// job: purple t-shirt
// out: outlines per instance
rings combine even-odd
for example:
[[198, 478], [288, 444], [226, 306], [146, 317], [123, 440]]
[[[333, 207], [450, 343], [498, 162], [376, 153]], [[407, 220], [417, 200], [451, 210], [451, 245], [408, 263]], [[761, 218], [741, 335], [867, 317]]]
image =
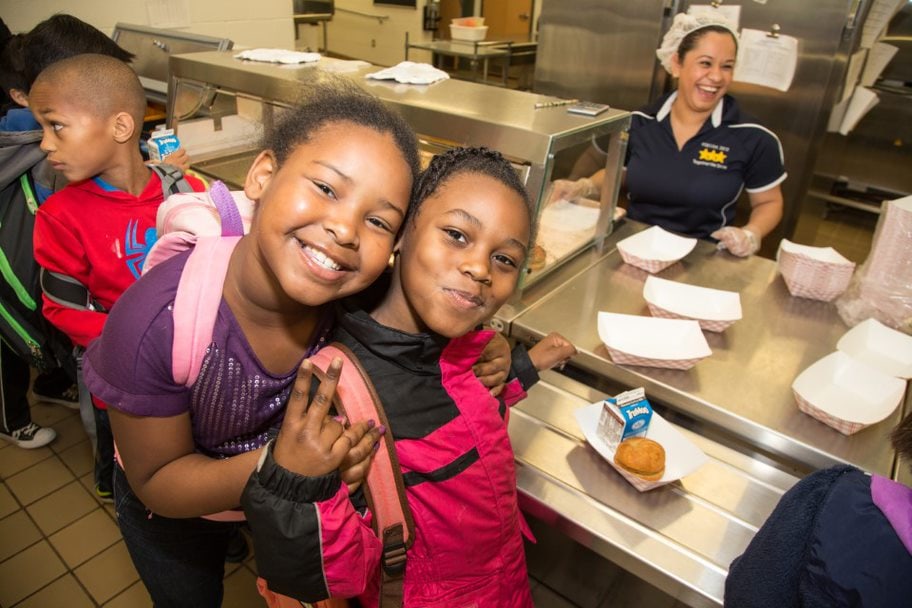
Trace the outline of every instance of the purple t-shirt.
[[[140, 416], [169, 417], [189, 411], [194, 442], [198, 450], [212, 456], [230, 456], [256, 449], [264, 444], [281, 423], [285, 405], [297, 372], [298, 364], [284, 374], [274, 375], [265, 369], [253, 351], [226, 302], [221, 301], [213, 332], [213, 338], [202, 363], [198, 379], [190, 389], [173, 381], [171, 349], [174, 328], [172, 309], [180, 276], [189, 255], [187, 251], [159, 264], [124, 292], [110, 313], [101, 336], [89, 345], [84, 360], [85, 381], [90, 391], [110, 406], [120, 411]], [[323, 336], [328, 328], [328, 318], [316, 335]]]

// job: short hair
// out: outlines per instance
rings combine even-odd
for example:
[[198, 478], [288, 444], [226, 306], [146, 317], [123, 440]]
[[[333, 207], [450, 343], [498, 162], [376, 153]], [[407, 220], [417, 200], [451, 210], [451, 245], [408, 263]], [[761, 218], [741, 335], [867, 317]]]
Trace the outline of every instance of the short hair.
[[295, 108], [285, 113], [266, 135], [264, 145], [274, 153], [280, 167], [299, 145], [306, 142], [321, 128], [331, 123], [346, 122], [369, 128], [379, 133], [391, 135], [409, 168], [414, 186], [420, 170], [416, 136], [410, 126], [400, 115], [374, 96], [367, 93], [348, 80], [329, 78], [308, 91]]
[[89, 53], [109, 56], [124, 62], [130, 62], [135, 56], [118, 46], [112, 39], [96, 28], [68, 14], [56, 14], [37, 25], [24, 36], [23, 51], [24, 74], [27, 88], [31, 87], [40, 73], [54, 63], [77, 55]]
[[52, 83], [57, 90], [65, 90], [71, 102], [87, 112], [99, 117], [108, 117], [120, 112], [126, 112], [132, 116], [135, 123], [137, 136], [141, 130], [146, 107], [145, 91], [133, 69], [122, 61], [109, 56], [96, 54], [82, 54], [58, 61], [51, 65], [40, 74], [33, 85]]
[[483, 147], [460, 147], [450, 149], [434, 157], [418, 180], [405, 224], [413, 223], [423, 202], [445, 185], [447, 181], [460, 174], [475, 173], [488, 176], [500, 182], [513, 191], [520, 197], [529, 216], [530, 228], [530, 242], [534, 242], [533, 209], [530, 197], [513, 166], [499, 152]]

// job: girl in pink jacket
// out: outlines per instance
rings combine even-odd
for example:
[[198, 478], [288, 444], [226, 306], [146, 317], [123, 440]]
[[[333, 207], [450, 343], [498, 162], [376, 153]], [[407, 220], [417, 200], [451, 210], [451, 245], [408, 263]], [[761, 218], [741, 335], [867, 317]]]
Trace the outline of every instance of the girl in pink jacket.
[[[472, 365], [494, 332], [475, 330], [511, 296], [532, 245], [530, 201], [512, 166], [498, 153], [481, 148], [454, 149], [435, 158], [418, 182], [403, 233], [394, 250], [397, 256], [389, 287], [378, 304], [349, 300], [339, 306], [333, 339], [350, 348], [372, 380], [386, 412], [415, 525], [414, 538], [406, 557], [403, 606], [434, 608], [519, 608], [532, 606], [522, 536], [529, 533], [518, 507], [514, 458], [507, 431], [508, 406], [521, 399], [540, 371], [573, 355], [576, 348], [554, 333], [526, 353], [521, 348], [513, 352], [514, 377], [497, 399], [472, 374]], [[297, 450], [269, 451], [247, 484], [242, 500], [255, 540], [258, 571], [273, 592], [312, 603], [329, 597], [354, 597], [363, 608], [378, 606], [382, 544], [371, 528], [372, 516], [360, 491], [351, 496], [336, 471], [324, 471], [308, 449], [326, 409], [312, 406], [304, 412], [309, 387], [302, 381], [293, 393], [285, 423], [298, 419]], [[278, 606], [270, 591], [263, 593]]]

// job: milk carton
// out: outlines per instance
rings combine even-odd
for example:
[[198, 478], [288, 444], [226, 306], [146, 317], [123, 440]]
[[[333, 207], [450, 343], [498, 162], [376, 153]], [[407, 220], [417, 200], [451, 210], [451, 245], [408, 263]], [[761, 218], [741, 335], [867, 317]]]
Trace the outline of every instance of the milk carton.
[[597, 431], [598, 435], [614, 450], [621, 441], [636, 436], [644, 436], [648, 429], [652, 415], [652, 408], [645, 396], [645, 389], [637, 388], [619, 394], [613, 398], [609, 398], [604, 401]]
[[152, 133], [148, 142], [150, 160], [161, 162], [165, 157], [180, 148], [180, 143], [173, 129], [162, 129]]

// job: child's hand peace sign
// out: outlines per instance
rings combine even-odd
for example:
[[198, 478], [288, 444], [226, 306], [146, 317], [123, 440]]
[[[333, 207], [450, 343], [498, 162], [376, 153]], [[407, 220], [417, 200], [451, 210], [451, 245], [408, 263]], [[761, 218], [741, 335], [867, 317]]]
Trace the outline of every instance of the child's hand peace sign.
[[289, 400], [284, 420], [275, 444], [274, 457], [278, 464], [295, 473], [307, 476], [320, 476], [345, 466], [344, 479], [349, 484], [360, 482], [349, 474], [353, 467], [359, 477], [366, 474], [367, 464], [381, 433], [372, 420], [359, 422], [346, 428], [340, 420], [328, 415], [342, 368], [342, 361], [336, 357], [332, 362], [313, 399], [308, 403], [313, 373], [312, 363], [306, 359], [299, 369]]

